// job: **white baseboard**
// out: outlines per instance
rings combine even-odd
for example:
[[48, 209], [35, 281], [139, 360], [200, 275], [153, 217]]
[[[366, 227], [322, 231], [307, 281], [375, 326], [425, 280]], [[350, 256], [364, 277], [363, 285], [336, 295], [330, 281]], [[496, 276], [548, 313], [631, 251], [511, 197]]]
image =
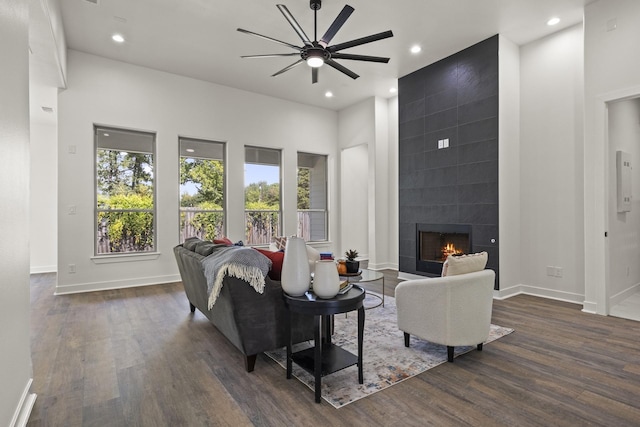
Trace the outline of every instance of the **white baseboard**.
[[387, 270], [385, 269], [392, 270], [398, 270], [398, 264], [390, 263], [379, 263], [375, 264], [369, 263], [367, 267], [367, 269], [374, 270]]
[[623, 291], [617, 294], [610, 297], [609, 303], [609, 307], [613, 307], [631, 296], [636, 293], [640, 290], [640, 282]]
[[52, 273], [58, 272], [57, 271], [57, 265], [51, 265], [49, 266], [31, 266], [30, 269], [30, 274]]
[[64, 285], [57, 285], [54, 295], [61, 295], [79, 293], [99, 291], [115, 289], [120, 289], [134, 287], [146, 286], [169, 283], [178, 282], [182, 280], [180, 274], [172, 275], [149, 277], [103, 282], [97, 282], [76, 284]]
[[37, 395], [34, 393], [29, 393], [30, 388], [33, 381], [31, 377], [27, 383], [24, 389], [20, 400], [15, 412], [9, 425], [11, 427], [22, 427], [26, 426], [28, 421], [36, 399]]
[[572, 303], [577, 304], [584, 304], [584, 295], [554, 290], [532, 286], [519, 284], [505, 289], [494, 291], [494, 298], [500, 300], [506, 299], [518, 295], [523, 294]]

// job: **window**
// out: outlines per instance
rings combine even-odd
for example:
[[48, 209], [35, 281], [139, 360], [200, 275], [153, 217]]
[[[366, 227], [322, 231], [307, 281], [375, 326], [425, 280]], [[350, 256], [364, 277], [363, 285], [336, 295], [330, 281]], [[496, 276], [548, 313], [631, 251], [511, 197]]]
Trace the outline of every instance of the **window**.
[[297, 158], [298, 167], [297, 198], [298, 222], [297, 235], [307, 241], [325, 241], [328, 239], [327, 226], [327, 156], [304, 153], [298, 153]]
[[225, 194], [224, 143], [185, 138], [179, 138], [180, 152], [180, 242], [184, 242], [186, 238], [194, 236], [204, 240], [210, 240], [225, 235], [225, 217], [224, 204]]
[[96, 224], [97, 236], [95, 254], [100, 255], [119, 253], [155, 252], [155, 200], [154, 167], [155, 134], [95, 126], [94, 131], [96, 154]]
[[269, 244], [273, 238], [280, 235], [281, 202], [280, 179], [280, 150], [251, 147], [245, 147], [245, 237], [247, 245], [256, 245]]

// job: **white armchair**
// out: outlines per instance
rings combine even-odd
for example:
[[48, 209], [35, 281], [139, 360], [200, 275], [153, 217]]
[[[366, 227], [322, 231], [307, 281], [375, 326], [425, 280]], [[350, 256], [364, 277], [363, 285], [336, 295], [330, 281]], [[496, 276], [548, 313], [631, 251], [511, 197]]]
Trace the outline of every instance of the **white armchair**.
[[410, 334], [431, 342], [448, 346], [448, 362], [453, 362], [454, 347], [459, 346], [477, 345], [477, 349], [481, 351], [483, 342], [488, 338], [490, 329], [495, 275], [494, 271], [488, 269], [470, 273], [450, 276], [405, 281], [397, 285], [395, 292], [398, 328], [404, 332], [405, 347], [409, 347]]

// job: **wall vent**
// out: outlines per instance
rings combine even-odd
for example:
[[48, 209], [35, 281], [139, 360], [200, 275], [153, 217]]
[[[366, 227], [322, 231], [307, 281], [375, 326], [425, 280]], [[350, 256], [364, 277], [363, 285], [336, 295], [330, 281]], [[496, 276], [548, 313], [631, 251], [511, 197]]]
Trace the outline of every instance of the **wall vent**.
[[99, 2], [99, 0], [85, 0], [85, 1], [90, 3], [95, 4], [97, 5]]

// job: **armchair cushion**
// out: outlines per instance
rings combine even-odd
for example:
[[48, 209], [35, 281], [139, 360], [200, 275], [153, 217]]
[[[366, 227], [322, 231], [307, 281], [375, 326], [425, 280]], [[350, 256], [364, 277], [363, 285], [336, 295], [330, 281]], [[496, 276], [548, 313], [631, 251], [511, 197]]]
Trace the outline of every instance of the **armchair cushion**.
[[470, 273], [483, 270], [485, 269], [487, 262], [488, 256], [487, 252], [482, 252], [473, 254], [457, 256], [449, 255], [443, 266], [442, 275], [443, 277]]

